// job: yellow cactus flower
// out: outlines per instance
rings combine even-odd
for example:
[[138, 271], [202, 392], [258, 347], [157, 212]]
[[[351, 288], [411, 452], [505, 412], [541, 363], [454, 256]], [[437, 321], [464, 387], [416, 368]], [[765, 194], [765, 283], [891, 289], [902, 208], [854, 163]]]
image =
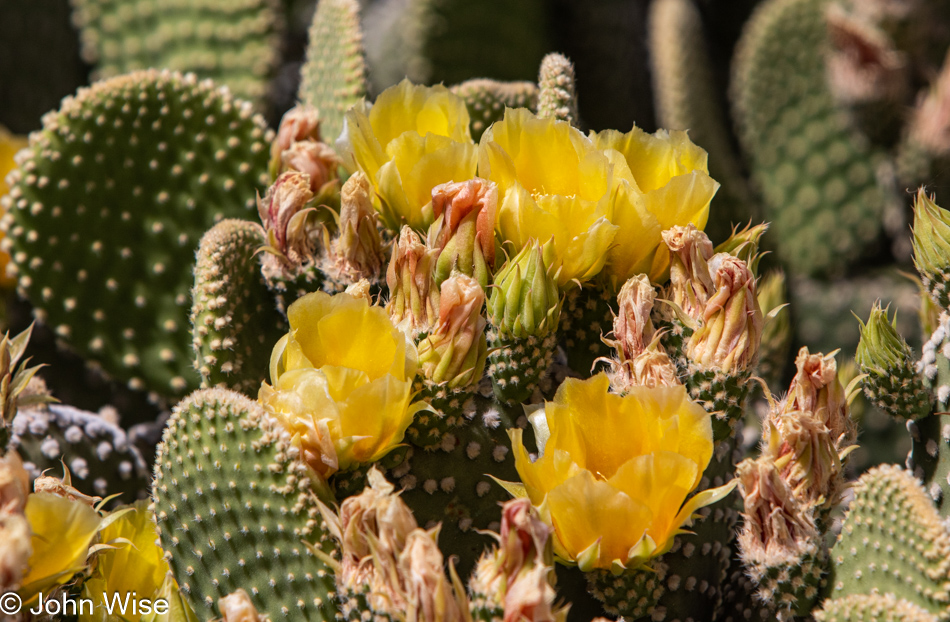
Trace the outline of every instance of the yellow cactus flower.
[[29, 560], [29, 569], [22, 581], [19, 593], [24, 602], [29, 602], [41, 592], [48, 593], [56, 586], [66, 583], [72, 576], [86, 568], [90, 546], [101, 526], [102, 518], [91, 506], [79, 500], [72, 500], [49, 493], [36, 493], [29, 495], [24, 512], [32, 532], [31, 542], [33, 550]]
[[604, 373], [587, 380], [567, 379], [559, 388], [553, 400], [531, 418], [545, 418], [548, 435], [538, 459], [532, 462], [523, 444], [521, 430], [510, 431], [516, 467], [524, 485], [524, 493], [554, 530], [554, 552], [560, 559], [587, 571], [597, 568], [619, 573], [624, 569], [643, 565], [650, 559], [669, 550], [675, 537], [698, 509], [719, 500], [731, 491], [735, 484], [700, 492], [686, 500], [699, 483], [713, 452], [711, 418], [701, 406], [689, 400], [685, 387], [631, 387], [625, 396], [608, 393], [609, 381]]
[[590, 135], [598, 149], [606, 150], [614, 161], [618, 160], [613, 152], [619, 153], [629, 170], [629, 174], [618, 174], [617, 198], [610, 219], [618, 230], [609, 254], [605, 273], [615, 288], [637, 274], [646, 273], [655, 284], [664, 281], [669, 267], [669, 254], [661, 239], [661, 232], [673, 226], [691, 223], [701, 230], [706, 225], [710, 203], [719, 186], [708, 174], [706, 152], [690, 141], [685, 131], [658, 130], [654, 135], [635, 127], [625, 134], [612, 129]]
[[418, 231], [424, 232], [434, 220], [431, 192], [434, 187], [447, 182], [463, 182], [476, 176], [477, 152], [469, 130], [470, 119], [464, 101], [442, 86], [427, 87], [413, 85], [406, 79], [399, 84], [383, 91], [372, 106], [363, 100], [346, 113], [347, 132], [341, 139], [344, 153], [349, 151], [348, 166], [361, 168], [373, 185], [381, 203], [380, 209], [382, 222], [393, 231], [399, 231], [404, 223]]
[[416, 347], [393, 324], [383, 308], [370, 305], [369, 300], [344, 293], [333, 296], [318, 292], [303, 296], [288, 308], [291, 331], [276, 344], [271, 357], [270, 374], [272, 385], [263, 384], [259, 397], [262, 406], [283, 423], [302, 450], [303, 458], [320, 476], [327, 477], [335, 471], [378, 460], [402, 441], [405, 431], [415, 414], [424, 404], [411, 404], [411, 385], [417, 369]]
[[[28, 141], [24, 138], [12, 135], [0, 124], [0, 197], [6, 195], [9, 190], [5, 180], [6, 176], [15, 166], [14, 157], [17, 152], [28, 145]], [[11, 287], [16, 284], [16, 280], [6, 275], [6, 267], [10, 259], [8, 252], [0, 251], [0, 287]], [[0, 232], [0, 240], [5, 236]]]
[[105, 600], [115, 594], [135, 593], [138, 598], [147, 598], [153, 602], [158, 599], [167, 575], [170, 570], [162, 549], [156, 542], [158, 536], [155, 525], [147, 508], [147, 502], [138, 503], [100, 531], [100, 541], [116, 548], [108, 548], [98, 553], [94, 574], [83, 585], [83, 598], [89, 598], [94, 604], [94, 610], [80, 615], [80, 622], [104, 621], [110, 619]]
[[483, 134], [479, 148], [479, 174], [498, 184], [499, 200], [497, 227], [503, 239], [512, 242], [515, 254], [533, 239], [545, 245], [545, 262], [555, 272], [559, 270], [558, 281], [562, 287], [574, 280], [585, 281], [596, 275], [603, 267], [617, 230], [609, 220], [616, 169], [609, 158], [586, 137], [567, 122], [538, 118], [526, 109], [508, 109], [502, 121], [496, 123]]

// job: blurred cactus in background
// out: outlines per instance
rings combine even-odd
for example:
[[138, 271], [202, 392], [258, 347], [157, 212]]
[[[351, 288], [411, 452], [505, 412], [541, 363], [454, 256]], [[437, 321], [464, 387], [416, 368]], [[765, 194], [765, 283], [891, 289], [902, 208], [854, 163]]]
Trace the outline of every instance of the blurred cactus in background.
[[88, 599], [77, 620], [112, 620], [111, 594], [131, 592], [162, 607], [120, 618], [155, 622], [301, 620], [510, 622], [836, 620], [942, 620], [949, 617], [950, 426], [942, 422], [950, 401], [950, 212], [944, 209], [950, 146], [950, 5], [944, 0], [596, 0], [364, 0], [258, 0], [155, 3], [102, 0], [10, 0], [0, 7], [0, 147], [3, 311], [0, 350], [0, 587], [31, 606], [60, 599]]

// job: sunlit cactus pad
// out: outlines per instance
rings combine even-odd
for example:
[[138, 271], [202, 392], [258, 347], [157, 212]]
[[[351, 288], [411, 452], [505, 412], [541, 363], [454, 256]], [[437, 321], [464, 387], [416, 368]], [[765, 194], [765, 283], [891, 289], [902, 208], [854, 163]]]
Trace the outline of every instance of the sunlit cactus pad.
[[255, 193], [262, 183], [268, 155], [266, 126], [248, 105], [211, 83], [169, 72], [145, 71], [101, 82], [64, 101], [61, 109], [44, 117], [44, 129], [32, 135], [29, 150], [21, 155], [21, 166], [13, 175], [5, 226], [10, 235], [6, 244], [15, 259], [19, 289], [36, 306], [36, 314], [73, 348], [101, 365], [107, 373], [136, 387], [163, 395], [179, 395], [197, 386], [189, 330], [190, 289], [193, 283], [194, 253], [201, 235], [221, 217], [252, 216]]

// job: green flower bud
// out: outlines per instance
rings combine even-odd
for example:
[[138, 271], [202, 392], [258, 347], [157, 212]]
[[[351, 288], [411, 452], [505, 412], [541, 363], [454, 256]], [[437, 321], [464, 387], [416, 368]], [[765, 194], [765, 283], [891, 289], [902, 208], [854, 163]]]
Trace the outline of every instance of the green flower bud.
[[502, 339], [524, 339], [530, 336], [543, 337], [555, 331], [559, 321], [561, 302], [556, 278], [546, 266], [543, 257], [541, 244], [535, 243], [527, 244], [518, 255], [508, 261], [495, 275], [495, 286], [492, 291], [488, 307], [490, 320]]
[[428, 332], [436, 322], [439, 306], [439, 291], [432, 276], [433, 253], [428, 250], [418, 234], [408, 226], [404, 226], [393, 245], [393, 254], [388, 268], [386, 280], [391, 296], [385, 307], [394, 323], [404, 332], [414, 338], [421, 333]]
[[451, 182], [438, 185], [432, 190], [432, 206], [437, 219], [429, 229], [427, 243], [429, 248], [437, 251], [438, 257], [435, 268], [435, 282], [439, 286], [451, 275], [457, 273], [474, 277], [483, 288], [487, 287], [491, 269], [495, 266], [495, 244], [494, 231], [499, 192], [495, 183], [479, 178], [459, 183]]
[[482, 315], [485, 298], [483, 289], [476, 280], [465, 275], [456, 275], [446, 280], [441, 286], [438, 322], [432, 332], [417, 346], [422, 375], [429, 381], [438, 384], [446, 383], [450, 389], [462, 389], [478, 383], [483, 375], [487, 354], [487, 344], [484, 332], [486, 322]]
[[937, 206], [931, 197], [927, 196], [922, 187], [918, 193], [914, 206], [913, 243], [915, 264], [925, 286], [936, 303], [943, 309], [950, 309], [950, 294], [947, 290], [947, 282], [950, 278], [950, 212]]
[[861, 337], [856, 352], [855, 358], [863, 373], [868, 374], [863, 383], [865, 394], [874, 405], [893, 416], [902, 419], [917, 419], [931, 413], [932, 396], [915, 372], [912, 351], [906, 342], [896, 331], [896, 314], [893, 320], [888, 320], [887, 311], [878, 303], [874, 307], [866, 324], [861, 323]]

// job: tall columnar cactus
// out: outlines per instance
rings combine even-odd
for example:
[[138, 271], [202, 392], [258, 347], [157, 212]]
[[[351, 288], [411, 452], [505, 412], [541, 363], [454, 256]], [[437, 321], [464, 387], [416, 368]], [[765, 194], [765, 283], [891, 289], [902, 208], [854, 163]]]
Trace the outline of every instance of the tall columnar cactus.
[[287, 433], [254, 402], [244, 396], [222, 389], [211, 389], [196, 393], [178, 405], [166, 428], [156, 461], [151, 505], [171, 568], [183, 592], [195, 610], [213, 617], [218, 599], [240, 588], [246, 589], [258, 610], [276, 619], [289, 616], [301, 620], [333, 620], [336, 612], [334, 575], [315, 554], [313, 548], [331, 556], [334, 548], [322, 523], [308, 468], [299, 459]]
[[190, 72], [228, 86], [240, 97], [259, 102], [266, 101], [269, 80], [279, 58], [280, 50], [281, 16], [275, 0], [247, 0], [240, 2], [213, 1], [200, 3], [177, 1], [157, 7], [148, 2], [125, 2], [109, 0], [72, 0], [74, 21], [81, 31], [82, 53], [85, 61], [96, 66], [94, 78], [109, 78], [133, 71], [154, 68]]
[[359, 3], [354, 0], [319, 0], [309, 33], [310, 43], [307, 49], [307, 59], [301, 69], [301, 83], [298, 97], [301, 101], [318, 108], [323, 124], [323, 132], [332, 143], [343, 129], [343, 114], [362, 97], [366, 95], [367, 81], [363, 47], [363, 37], [359, 22], [360, 18]]
[[[743, 147], [749, 156], [753, 179], [763, 195], [765, 215], [782, 234], [775, 241], [780, 257], [797, 273], [835, 273], [857, 260], [878, 237], [885, 205], [894, 199], [879, 170], [887, 164], [882, 153], [851, 127], [845, 112], [839, 109], [827, 85], [824, 51], [828, 46], [825, 12], [829, 0], [770, 0], [760, 5], [745, 29], [735, 60], [732, 86], [734, 108]], [[791, 54], [788, 47], [789, 40], [797, 42]]]
[[651, 5], [648, 26], [650, 55], [656, 115], [659, 126], [671, 129], [689, 130], [691, 139], [710, 153], [710, 174], [723, 185], [714, 200], [715, 219], [711, 220], [708, 232], [713, 239], [719, 241], [728, 237], [731, 226], [743, 224], [755, 215], [755, 206], [729, 133], [726, 115], [721, 105], [700, 12], [691, 0], [662, 0]]
[[252, 215], [254, 192], [266, 178], [268, 129], [247, 103], [235, 99], [211, 83], [169, 72], [144, 71], [101, 82], [64, 101], [61, 109], [44, 116], [44, 128], [31, 136], [31, 145], [13, 176], [13, 186], [3, 203], [9, 207], [3, 222], [8, 235], [3, 243], [14, 258], [19, 290], [33, 302], [38, 317], [51, 326], [63, 341], [133, 388], [168, 396], [180, 395], [199, 384], [192, 362], [188, 307], [193, 280], [194, 252], [202, 233], [222, 217]]

